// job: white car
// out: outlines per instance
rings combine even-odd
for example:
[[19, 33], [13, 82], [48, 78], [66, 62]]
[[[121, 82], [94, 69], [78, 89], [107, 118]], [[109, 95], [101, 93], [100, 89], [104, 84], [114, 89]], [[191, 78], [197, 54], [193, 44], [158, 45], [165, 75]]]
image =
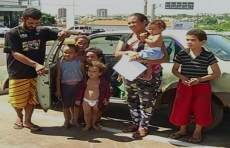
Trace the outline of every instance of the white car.
[[[216, 127], [221, 121], [223, 117], [223, 113], [224, 107], [230, 108], [230, 83], [228, 82], [230, 79], [230, 70], [229, 66], [230, 62], [230, 41], [218, 34], [207, 32], [208, 39], [204, 46], [205, 49], [210, 51], [214, 53], [219, 62], [219, 65], [222, 73], [221, 77], [211, 81], [212, 89], [213, 93], [212, 98], [212, 109], [214, 122], [209, 126], [204, 128], [203, 130], [206, 131], [210, 130]], [[178, 82], [178, 78], [173, 75], [171, 71], [173, 64], [173, 59], [178, 52], [183, 49], [187, 48], [186, 41], [186, 35], [187, 31], [183, 30], [165, 30], [163, 34], [165, 43], [169, 56], [169, 61], [162, 64], [163, 68], [163, 79], [162, 83], [160, 87], [161, 92], [157, 99], [155, 109], [168, 108], [168, 114], [170, 115], [172, 108], [173, 102], [175, 97], [176, 87]], [[56, 99], [54, 94], [55, 90], [55, 69], [60, 57], [60, 52], [62, 45], [59, 41], [56, 41], [55, 44], [50, 51], [47, 57], [45, 64], [50, 70], [50, 74], [46, 76], [42, 77], [38, 77], [38, 97], [40, 101], [41, 106], [45, 112], [46, 111], [51, 108], [55, 99]], [[120, 37], [125, 34], [132, 33], [129, 31], [113, 31], [111, 32], [106, 32], [95, 34], [89, 36], [91, 42], [90, 46], [95, 47], [101, 48], [103, 51], [105, 56], [104, 61], [112, 67], [118, 60], [114, 56], [115, 50]], [[114, 78], [114, 74], [111, 74], [112, 100], [121, 100], [117, 92], [118, 91], [117, 86], [116, 75]], [[194, 129], [194, 120], [191, 115], [191, 119], [189, 125], [189, 130]], [[3, 82], [7, 83], [7, 78], [5, 77]], [[108, 69], [113, 73], [113, 68]], [[1, 83], [6, 87], [9, 85]]]
[[4, 36], [6, 32], [10, 30], [11, 29], [5, 26], [0, 24], [0, 36]]
[[59, 32], [63, 30], [63, 28], [61, 27], [49, 26], [41, 26], [44, 27], [49, 28], [57, 32]]
[[75, 26], [74, 26], [68, 29], [73, 35], [90, 35], [92, 32], [92, 28], [90, 26], [82, 25], [77, 25]]

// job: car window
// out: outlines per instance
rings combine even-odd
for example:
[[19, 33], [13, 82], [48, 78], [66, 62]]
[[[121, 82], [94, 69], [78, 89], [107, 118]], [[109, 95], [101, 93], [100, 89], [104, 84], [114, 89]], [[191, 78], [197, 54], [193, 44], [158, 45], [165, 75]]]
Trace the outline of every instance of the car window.
[[75, 30], [79, 29], [79, 27], [75, 27]]
[[68, 30], [73, 30], [75, 28], [73, 27], [72, 27]]
[[228, 40], [224, 37], [220, 35], [214, 34], [212, 34], [207, 35], [208, 38], [205, 44], [204, 45], [205, 48], [209, 50], [213, 53], [218, 57], [223, 60], [230, 61], [230, 41]]
[[168, 53], [169, 58], [169, 62], [173, 62], [174, 57], [176, 56], [179, 51], [183, 49], [176, 40], [171, 37], [164, 37], [164, 39], [163, 37], [164, 43], [166, 47], [166, 49]]
[[96, 47], [102, 49], [103, 53], [106, 54], [114, 54], [119, 40], [120, 36], [107, 36], [102, 37], [99, 37], [92, 39], [91, 38], [90, 47]]
[[83, 30], [83, 27], [80, 27], [80, 30]]

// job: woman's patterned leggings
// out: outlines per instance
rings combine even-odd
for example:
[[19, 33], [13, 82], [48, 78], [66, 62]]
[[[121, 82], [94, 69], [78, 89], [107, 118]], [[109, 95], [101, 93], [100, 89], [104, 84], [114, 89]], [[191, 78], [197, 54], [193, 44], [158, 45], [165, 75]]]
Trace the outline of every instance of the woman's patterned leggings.
[[159, 87], [161, 83], [162, 76], [162, 72], [160, 72], [153, 75], [151, 80], [150, 81], [146, 81], [138, 79], [137, 79], [133, 81], [124, 80], [125, 82], [125, 87], [127, 95], [127, 100], [130, 111], [131, 116], [132, 118], [133, 124], [138, 126], [141, 128], [148, 128], [149, 124], [149, 120], [150, 121], [154, 110], [154, 106], [156, 101], [156, 98], [158, 94]]

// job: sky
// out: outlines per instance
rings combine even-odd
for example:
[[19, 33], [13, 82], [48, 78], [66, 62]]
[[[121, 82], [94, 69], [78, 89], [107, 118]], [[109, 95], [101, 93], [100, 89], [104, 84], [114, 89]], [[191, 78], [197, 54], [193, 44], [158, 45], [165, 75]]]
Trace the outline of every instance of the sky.
[[[79, 15], [96, 14], [97, 9], [99, 9], [103, 8], [108, 9], [108, 15], [121, 14], [130, 14], [136, 12], [138, 12], [143, 13], [144, 9], [144, 0], [45, 0], [41, 0], [41, 8], [42, 12], [49, 13], [53, 15], [57, 14], [58, 12], [58, 8], [64, 7], [73, 6], [73, 1], [74, 1], [75, 13], [75, 15]], [[184, 13], [188, 14], [207, 13], [230, 13], [230, 9], [229, 0], [187, 0], [189, 1], [183, 0], [148, 0], [148, 15], [152, 14], [151, 13], [151, 10], [152, 4], [156, 4], [157, 7], [155, 11], [156, 14], [165, 14], [163, 15], [169, 14], [173, 15], [176, 14], [180, 14]], [[194, 2], [194, 10], [168, 10], [164, 9], [165, 5], [165, 2]]]

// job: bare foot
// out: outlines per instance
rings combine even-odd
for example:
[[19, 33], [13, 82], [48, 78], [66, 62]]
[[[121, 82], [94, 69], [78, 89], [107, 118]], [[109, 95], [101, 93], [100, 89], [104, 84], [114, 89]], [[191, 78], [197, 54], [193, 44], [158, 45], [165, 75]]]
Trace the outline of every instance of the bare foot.
[[192, 136], [189, 140], [190, 142], [195, 143], [199, 143], [202, 139], [202, 137], [201, 132], [194, 132]]
[[71, 117], [70, 124], [75, 124], [73, 117], [72, 119]]
[[185, 130], [181, 130], [177, 131], [177, 132], [170, 135], [169, 137], [173, 139], [178, 139], [182, 137], [187, 135], [189, 133]]
[[77, 121], [75, 125], [77, 128], [81, 128], [83, 126], [78, 122]]
[[90, 126], [87, 126], [83, 128], [82, 131], [88, 131], [90, 128]]
[[101, 127], [96, 125], [92, 125], [93, 128], [97, 130], [100, 130], [101, 128]]
[[23, 126], [26, 127], [33, 127], [35, 125], [31, 122], [24, 122]]
[[14, 124], [17, 125], [23, 125], [23, 116], [19, 117], [18, 117], [15, 122]]
[[69, 122], [64, 122], [64, 125], [61, 126], [62, 128], [67, 129], [69, 128], [70, 124]]

